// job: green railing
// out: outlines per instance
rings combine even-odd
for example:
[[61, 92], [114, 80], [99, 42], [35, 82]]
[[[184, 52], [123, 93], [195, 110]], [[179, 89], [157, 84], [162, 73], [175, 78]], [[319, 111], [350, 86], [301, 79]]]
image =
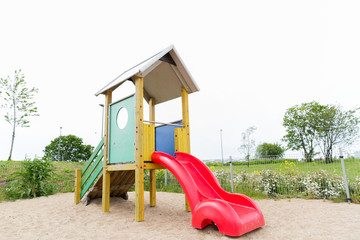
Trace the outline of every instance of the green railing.
[[102, 139], [87, 162], [86, 163], [81, 172], [81, 191], [80, 200], [94, 183], [102, 171], [103, 169], [103, 162], [104, 152], [103, 148], [104, 144], [104, 139]]

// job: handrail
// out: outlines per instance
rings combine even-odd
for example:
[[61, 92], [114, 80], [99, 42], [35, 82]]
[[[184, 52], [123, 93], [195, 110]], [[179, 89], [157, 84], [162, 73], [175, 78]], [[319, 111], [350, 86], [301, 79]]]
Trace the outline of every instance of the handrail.
[[[145, 122], [157, 124], [167, 125], [180, 127], [184, 127], [184, 125], [180, 124], [171, 123], [167, 123], [155, 121], [143, 120], [143, 122]], [[179, 122], [178, 120], [177, 122]]]
[[94, 151], [91, 156], [87, 161], [82, 170], [82, 176], [83, 176], [93, 161], [96, 156], [97, 156], [99, 152], [102, 148], [104, 145], [104, 138], [102, 138], [102, 139]]
[[[103, 166], [102, 161], [99, 161], [99, 163], [97, 167], [96, 167], [92, 173], [91, 177], [82, 188], [80, 196], [81, 199], [90, 188], [93, 184], [94, 182], [98, 177], [102, 171], [103, 170]], [[102, 155], [99, 155], [99, 159], [102, 159], [103, 157], [103, 153], [102, 151]]]
[[104, 156], [104, 148], [103, 150], [104, 142], [104, 138], [103, 138], [95, 149], [90, 158], [88, 159], [81, 172], [81, 187], [80, 200], [93, 184], [100, 174], [103, 168], [103, 164], [102, 164]]
[[82, 176], [81, 181], [81, 185], [83, 188], [83, 186], [87, 181], [92, 174], [98, 166], [102, 159], [104, 155], [104, 151], [103, 149], [95, 160], [93, 164], [89, 167], [87, 172]]

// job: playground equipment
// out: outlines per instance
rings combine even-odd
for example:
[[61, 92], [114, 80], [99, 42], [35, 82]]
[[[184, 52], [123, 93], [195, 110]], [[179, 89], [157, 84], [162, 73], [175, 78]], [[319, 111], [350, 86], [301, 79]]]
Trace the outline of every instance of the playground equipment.
[[[173, 45], [165, 49], [130, 69], [126, 71], [96, 93], [96, 97], [101, 94], [105, 95], [104, 113], [105, 117], [104, 126], [104, 137], [82, 169], [76, 170], [75, 191], [75, 205], [84, 197], [88, 203], [91, 199], [102, 197], [102, 209], [104, 213], [109, 211], [110, 196], [127, 198], [127, 193], [135, 183], [135, 221], [144, 221], [144, 170], [150, 170], [150, 206], [156, 206], [156, 169], [168, 168], [177, 177], [185, 192], [185, 211], [192, 211], [193, 217], [193, 227], [202, 228], [214, 221], [222, 233], [233, 236], [237, 236], [264, 225], [264, 221], [261, 212], [252, 200], [242, 195], [231, 195], [222, 190], [216, 179], [207, 167], [198, 160], [190, 155], [183, 155], [190, 152], [189, 110], [188, 94], [199, 91], [198, 87], [179, 56]], [[157, 126], [160, 123], [155, 121], [155, 105], [180, 97], [181, 97], [182, 107], [182, 120]], [[112, 92], [128, 80], [135, 84], [135, 94], [118, 101], [112, 101]], [[229, 219], [212, 218], [204, 213], [211, 212], [215, 214], [217, 210], [225, 213], [221, 216], [231, 218]], [[149, 120], [144, 120], [144, 98], [149, 104]], [[231, 231], [224, 224], [233, 220]], [[176, 153], [179, 157], [175, 159], [170, 156]], [[190, 185], [189, 178], [194, 181]], [[165, 153], [169, 155], [160, 155]]]

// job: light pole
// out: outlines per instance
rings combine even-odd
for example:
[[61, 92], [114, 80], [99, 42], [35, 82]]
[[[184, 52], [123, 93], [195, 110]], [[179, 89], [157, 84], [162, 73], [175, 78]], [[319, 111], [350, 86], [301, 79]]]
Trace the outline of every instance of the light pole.
[[102, 127], [101, 136], [101, 140], [104, 136], [103, 135], [104, 121], [104, 104], [100, 104], [98, 105], [102, 107]]
[[221, 147], [221, 152], [222, 162], [224, 165], [223, 151], [222, 135], [222, 129], [220, 129], [220, 133]]
[[58, 151], [58, 161], [61, 161], [61, 156], [60, 152], [61, 144], [61, 137], [62, 127], [60, 127], [60, 134], [59, 138]]

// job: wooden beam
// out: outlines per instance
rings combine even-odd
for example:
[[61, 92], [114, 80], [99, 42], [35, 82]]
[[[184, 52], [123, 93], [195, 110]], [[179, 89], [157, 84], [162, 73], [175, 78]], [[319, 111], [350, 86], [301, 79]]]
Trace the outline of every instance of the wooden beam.
[[151, 156], [154, 151], [155, 147], [155, 125], [153, 124], [145, 124], [145, 123], [143, 124], [144, 128], [144, 158], [143, 156], [144, 161], [148, 161], [151, 162]]
[[110, 115], [109, 106], [111, 104], [112, 100], [112, 90], [107, 90], [107, 91], [105, 95], [104, 115], [105, 113], [104, 130], [104, 147], [103, 168], [103, 178], [102, 199], [102, 211], [105, 212], [109, 212], [110, 196], [110, 174], [107, 170], [107, 166], [109, 149], [109, 140], [108, 136], [109, 130], [109, 119]]
[[149, 169], [147, 170], [151, 169], [149, 170], [156, 169], [164, 169], [166, 168], [161, 165], [156, 163], [144, 163], [144, 169]]
[[[150, 207], [152, 207], [156, 206], [156, 170], [154, 169], [150, 169], [150, 190], [149, 188], [150, 196]], [[150, 98], [149, 103], [149, 120], [151, 121], [155, 121], [155, 100], [154, 98]], [[154, 141], [153, 147], [152, 151], [155, 151], [155, 143]], [[150, 167], [148, 163], [146, 167]], [[150, 124], [154, 125], [156, 124], [152, 123]]]
[[[190, 154], [191, 153], [190, 148], [190, 140], [189, 113], [188, 93], [184, 87], [183, 86], [181, 90], [182, 102], [182, 122], [184, 126], [183, 128], [185, 132], [185, 136], [183, 140], [184, 142], [184, 148], [186, 149], [186, 153]], [[187, 199], [185, 195], [185, 210], [187, 211], [191, 211], [191, 210]]]
[[144, 161], [143, 157], [144, 153], [144, 148], [143, 134], [144, 130], [143, 121], [143, 77], [135, 77], [135, 86], [136, 90], [135, 95], [135, 139], [135, 162], [136, 166], [135, 173], [135, 221], [144, 221]]
[[75, 172], [75, 195], [74, 200], [75, 204], [78, 204], [79, 203], [81, 199], [79, 198], [81, 198], [80, 193], [81, 195], [81, 169], [76, 169]]
[[132, 163], [130, 164], [124, 164], [112, 165], [108, 165], [107, 167], [107, 171], [118, 171], [135, 170], [136, 168], [136, 164]]
[[190, 133], [189, 112], [188, 93], [184, 88], [181, 89], [182, 99], [182, 122], [184, 127], [186, 138], [185, 136], [185, 141], [187, 152], [188, 153], [190, 154]]

